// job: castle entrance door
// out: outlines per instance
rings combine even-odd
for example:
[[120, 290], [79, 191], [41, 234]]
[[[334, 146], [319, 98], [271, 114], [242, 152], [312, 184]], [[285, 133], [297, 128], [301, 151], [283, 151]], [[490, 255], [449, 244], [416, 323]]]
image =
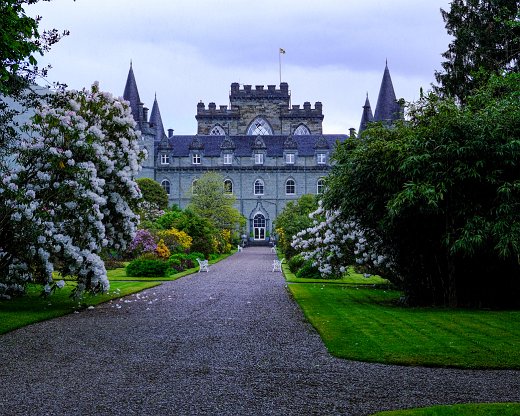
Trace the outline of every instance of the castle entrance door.
[[257, 240], [265, 240], [266, 228], [266, 220], [264, 215], [260, 213], [258, 213], [254, 216], [253, 221], [253, 225], [254, 239]]

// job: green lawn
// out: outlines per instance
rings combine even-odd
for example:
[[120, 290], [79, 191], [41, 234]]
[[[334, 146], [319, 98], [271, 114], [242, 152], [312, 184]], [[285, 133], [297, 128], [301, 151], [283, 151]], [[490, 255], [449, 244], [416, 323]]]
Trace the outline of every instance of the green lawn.
[[96, 296], [86, 295], [79, 302], [70, 298], [71, 291], [75, 287], [76, 283], [68, 281], [64, 288], [57, 290], [49, 297], [45, 298], [41, 297], [41, 286], [33, 285], [29, 285], [27, 295], [22, 297], [9, 300], [0, 301], [0, 334], [37, 322], [50, 319], [71, 313], [89, 306], [98, 304], [144, 290], [161, 284], [161, 282], [140, 282], [136, 281], [124, 282], [111, 282], [111, 287], [109, 292]]
[[363, 274], [358, 273], [351, 267], [348, 268], [348, 273], [343, 278], [339, 279], [306, 278], [299, 278], [290, 272], [288, 265], [284, 262], [282, 266], [283, 271], [287, 282], [296, 283], [320, 283], [337, 284], [360, 285], [381, 285], [390, 283], [387, 280], [377, 276], [364, 277]]
[[357, 287], [350, 285], [332, 284], [294, 283], [288, 285], [288, 289], [302, 308], [306, 316], [318, 331], [330, 352], [336, 356], [354, 360], [395, 364], [468, 368], [505, 368], [520, 369], [520, 311], [455, 310], [443, 308], [409, 308], [397, 306], [400, 292], [376, 287]]
[[414, 409], [383, 412], [376, 413], [371, 416], [516, 416], [520, 415], [520, 403], [483, 403], [479, 404], [468, 404], [441, 406], [436, 406], [425, 408]]

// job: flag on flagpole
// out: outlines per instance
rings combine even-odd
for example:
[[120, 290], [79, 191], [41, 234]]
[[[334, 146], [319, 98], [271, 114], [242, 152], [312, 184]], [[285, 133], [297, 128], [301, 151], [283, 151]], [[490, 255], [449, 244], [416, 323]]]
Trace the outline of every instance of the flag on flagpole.
[[284, 49], [283, 48], [279, 48], [279, 53], [281, 54], [285, 54], [286, 53]]

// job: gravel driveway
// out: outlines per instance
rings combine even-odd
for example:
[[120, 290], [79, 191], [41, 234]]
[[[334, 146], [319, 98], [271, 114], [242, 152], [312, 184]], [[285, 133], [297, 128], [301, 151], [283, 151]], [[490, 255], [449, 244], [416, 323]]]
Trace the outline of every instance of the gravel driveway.
[[113, 303], [31, 326], [0, 336], [0, 415], [368, 415], [374, 411], [460, 402], [495, 401], [520, 401], [520, 371], [476, 371], [403, 367], [340, 360], [329, 355], [316, 332], [305, 320], [301, 311], [288, 294], [282, 274], [270, 272], [274, 256], [268, 248], [247, 248], [210, 268], [209, 273], [197, 273]]

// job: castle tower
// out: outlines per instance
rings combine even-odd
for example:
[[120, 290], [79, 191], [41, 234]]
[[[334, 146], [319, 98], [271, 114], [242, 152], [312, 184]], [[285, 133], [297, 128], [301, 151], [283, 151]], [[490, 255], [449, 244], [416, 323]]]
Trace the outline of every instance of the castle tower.
[[[147, 151], [147, 159], [143, 163], [142, 170], [139, 176], [155, 179], [155, 149], [154, 142], [156, 134], [156, 130], [151, 128], [147, 121], [148, 115], [148, 109], [144, 107], [140, 99], [136, 81], [131, 63], [123, 95], [123, 98], [130, 103], [131, 112], [136, 124], [137, 129], [141, 131], [141, 141], [140, 146]], [[162, 134], [164, 135], [164, 131], [158, 106], [157, 104], [156, 113], [154, 116], [157, 122], [160, 122]], [[155, 101], [154, 108], [156, 103]]]
[[401, 118], [401, 108], [397, 101], [387, 63], [386, 63], [383, 77], [380, 89], [374, 116], [374, 121], [379, 122], [391, 123]]
[[368, 96], [368, 92], [367, 94], [365, 103], [363, 107], [363, 111], [361, 120], [358, 132], [358, 136], [365, 130], [368, 124], [369, 123], [374, 121], [374, 117], [371, 108], [370, 102]]
[[124, 91], [123, 98], [128, 101], [129, 101], [133, 117], [137, 124], [140, 130], [143, 119], [142, 108], [143, 105], [140, 99], [138, 90], [132, 66], [132, 63], [130, 63], [130, 67]]
[[155, 140], [159, 141], [165, 136], [165, 132], [161, 116], [157, 99], [157, 95], [155, 97], [149, 121], [151, 127], [155, 132]]

